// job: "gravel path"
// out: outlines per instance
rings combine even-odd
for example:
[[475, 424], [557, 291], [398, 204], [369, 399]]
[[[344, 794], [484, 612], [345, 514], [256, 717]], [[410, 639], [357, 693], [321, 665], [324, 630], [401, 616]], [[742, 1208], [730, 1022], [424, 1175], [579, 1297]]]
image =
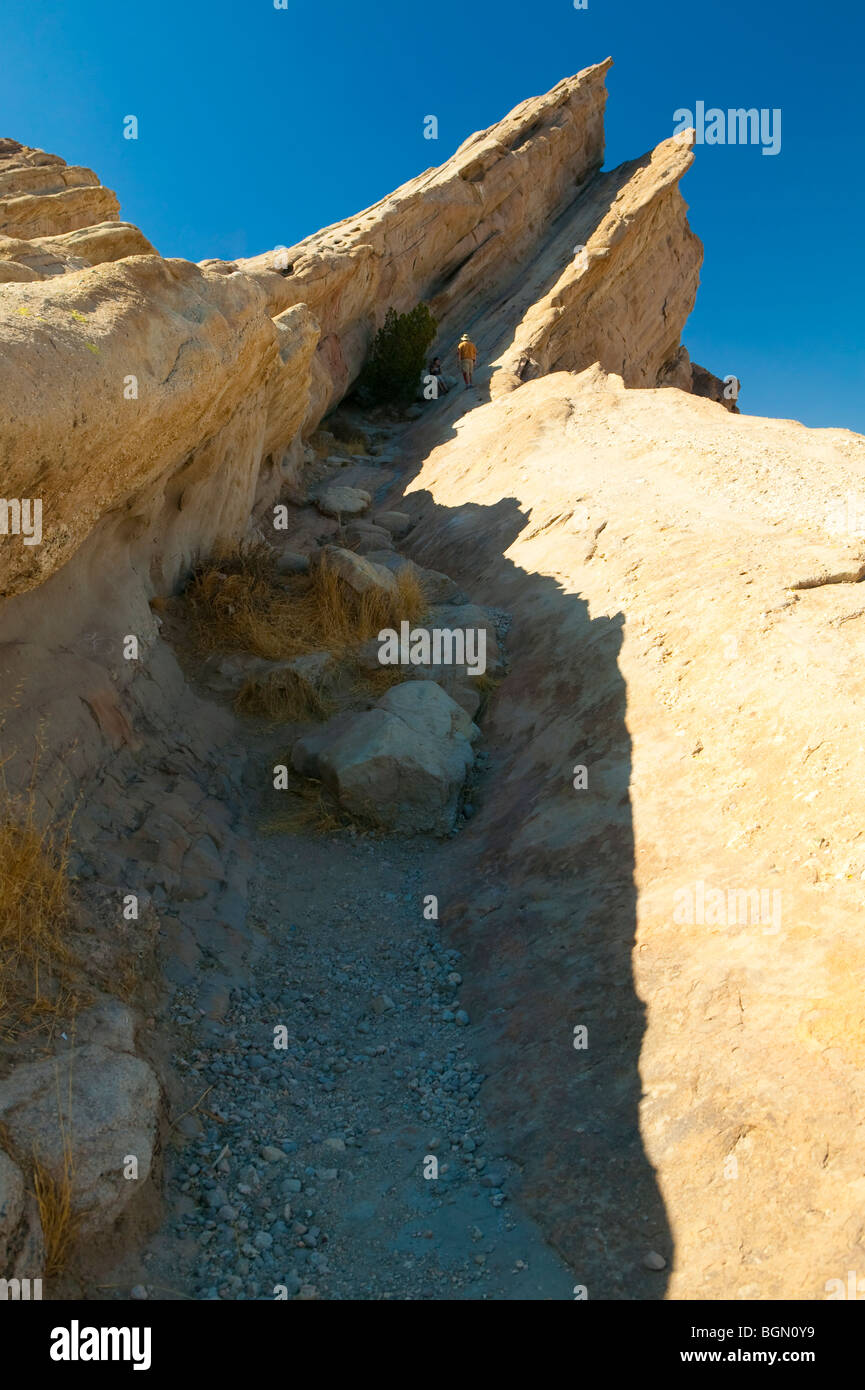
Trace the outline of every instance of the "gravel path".
[[[226, 986], [223, 972], [231, 969], [215, 936], [209, 954], [216, 971], [200, 970], [174, 991], [165, 1024], [180, 1042], [167, 1064], [182, 1080], [194, 1112], [179, 1119], [165, 1155], [163, 1224], [142, 1251], [123, 1258], [100, 1285], [99, 1297], [223, 1299], [572, 1299], [575, 1279], [517, 1204], [519, 1169], [485, 1129], [482, 1100], [485, 1076], [471, 1019], [461, 1005], [461, 961], [438, 922], [423, 915], [428, 894], [446, 902], [454, 847], [450, 840], [381, 838], [344, 830], [332, 834], [252, 835], [248, 923], [255, 943], [251, 961]], [[277, 755], [272, 734], [243, 728], [255, 768], [268, 767]], [[492, 775], [483, 742], [469, 784]], [[371, 429], [378, 450], [392, 442], [390, 427]], [[506, 637], [509, 615], [492, 612], [501, 643]]]
[[[221, 1023], [204, 1025], [193, 999], [175, 996], [174, 1017], [189, 1024], [189, 1045], [174, 1057], [197, 1094], [212, 1086], [203, 1104], [220, 1122], [202, 1115], [203, 1131], [167, 1156], [168, 1219], [144, 1255], [134, 1297], [217, 1299], [572, 1299], [574, 1279], [514, 1203], [517, 1169], [485, 1131], [482, 1109], [483, 1068], [474, 1050], [472, 1024], [460, 1005], [460, 960], [436, 922], [423, 918], [424, 899], [447, 873], [448, 843], [382, 841], [339, 831], [336, 835], [263, 838], [251, 898], [251, 917], [265, 937], [250, 977], [237, 981]], [[438, 1178], [423, 1176], [430, 1156], [438, 1161]]]

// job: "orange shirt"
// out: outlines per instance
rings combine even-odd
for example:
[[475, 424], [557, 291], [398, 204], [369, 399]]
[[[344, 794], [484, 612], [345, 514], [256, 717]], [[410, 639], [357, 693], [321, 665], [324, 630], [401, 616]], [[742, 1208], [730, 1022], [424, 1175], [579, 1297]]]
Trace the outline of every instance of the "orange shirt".
[[469, 359], [476, 360], [477, 356], [477, 351], [475, 345], [470, 341], [460, 342], [458, 346], [458, 356], [460, 360]]

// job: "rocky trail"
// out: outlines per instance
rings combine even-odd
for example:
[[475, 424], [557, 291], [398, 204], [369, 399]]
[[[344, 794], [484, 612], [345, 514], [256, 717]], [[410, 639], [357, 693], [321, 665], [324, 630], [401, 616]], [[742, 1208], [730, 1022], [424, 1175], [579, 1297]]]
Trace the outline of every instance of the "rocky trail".
[[[142, 1248], [107, 1266], [84, 1287], [89, 1297], [228, 1299], [567, 1299], [573, 1297], [573, 1276], [519, 1204], [520, 1167], [487, 1128], [482, 1099], [485, 1068], [470, 1015], [462, 1005], [461, 955], [438, 918], [438, 901], [453, 878], [453, 836], [442, 842], [341, 830], [320, 833], [261, 833], [266, 801], [252, 771], [280, 756], [280, 730], [239, 720], [248, 801], [242, 819], [248, 828], [248, 951], [242, 967], [214, 988], [208, 973], [177, 984], [160, 1027], [175, 1040], [169, 1063], [190, 1106], [170, 1125], [164, 1160], [165, 1211], [158, 1230]], [[331, 455], [326, 474], [346, 487], [367, 486], [378, 505], [400, 488], [400, 472], [389, 466], [396, 446], [408, 451], [412, 426], [394, 431], [352, 416], [376, 441], [384, 459]], [[468, 795], [485, 796], [495, 775], [493, 749], [479, 751]], [[467, 392], [451, 415], [470, 410], [478, 397]], [[301, 511], [291, 539], [316, 518]], [[496, 619], [504, 639], [508, 617]], [[466, 799], [461, 822], [474, 812]]]
[[[518, 1207], [519, 1170], [486, 1131], [481, 1099], [484, 1076], [468, 1016], [460, 1006], [460, 953], [448, 945], [438, 923], [422, 918], [423, 896], [448, 870], [425, 845], [378, 843], [349, 835], [343, 838], [276, 837], [260, 849], [250, 891], [252, 927], [263, 935], [253, 969], [232, 988], [223, 1018], [203, 1031], [193, 992], [174, 998], [173, 1014], [181, 1039], [173, 1060], [210, 1117], [193, 1111], [192, 1135], [166, 1157], [167, 1222], [139, 1260], [111, 1274], [115, 1297], [384, 1299], [552, 1299], [572, 1297], [572, 1276]], [[274, 1028], [287, 1029], [286, 1050], [273, 1049]], [[423, 1177], [430, 1155], [439, 1163], [437, 1178]]]

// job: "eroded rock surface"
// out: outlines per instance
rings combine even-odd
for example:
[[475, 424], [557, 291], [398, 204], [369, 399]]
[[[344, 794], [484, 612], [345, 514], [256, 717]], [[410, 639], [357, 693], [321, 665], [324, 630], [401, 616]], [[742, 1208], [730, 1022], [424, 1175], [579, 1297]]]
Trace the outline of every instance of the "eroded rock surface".
[[[862, 1031], [855, 999], [864, 967], [858, 942], [865, 867], [858, 845], [865, 771], [858, 736], [864, 693], [853, 633], [862, 619], [863, 540], [835, 531], [839, 502], [859, 489], [865, 468], [865, 440], [849, 432], [730, 414], [718, 404], [673, 389], [626, 391], [621, 380], [596, 370], [549, 375], [462, 417], [457, 439], [429, 423], [418, 431], [418, 469], [404, 499], [418, 520], [409, 549], [421, 563], [444, 567], [480, 600], [511, 609], [510, 674], [492, 703], [485, 727], [500, 775], [460, 842], [464, 889], [449, 916], [473, 971], [472, 1013], [481, 1013], [492, 1074], [488, 1095], [531, 1187], [533, 1211], [592, 1296], [715, 1299], [817, 1298], [865, 1258], [859, 1217]], [[643, 1263], [649, 1251], [663, 1256], [665, 1270]], [[572, 1045], [579, 1027], [588, 1029], [585, 1051]]]

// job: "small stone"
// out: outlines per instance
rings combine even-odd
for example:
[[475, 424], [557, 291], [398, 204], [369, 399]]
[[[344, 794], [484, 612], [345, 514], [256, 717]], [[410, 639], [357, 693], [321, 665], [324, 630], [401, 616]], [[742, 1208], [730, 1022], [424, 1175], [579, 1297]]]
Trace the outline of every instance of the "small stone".
[[372, 1009], [378, 1016], [395, 1008], [395, 1004], [389, 996], [382, 994], [383, 995], [374, 996], [372, 1000]]
[[463, 1009], [458, 1009], [455, 1015], [455, 1022], [460, 1026], [466, 1026], [469, 1024], [470, 1020], [468, 1013]]
[[650, 1251], [643, 1257], [642, 1262], [645, 1268], [654, 1271], [662, 1271], [666, 1266], [666, 1259], [656, 1251]]
[[138, 1301], [147, 1300], [149, 1296], [147, 1289], [144, 1285], [138, 1284], [131, 1289], [131, 1298]]
[[261, 1156], [263, 1160], [269, 1163], [273, 1163], [281, 1161], [287, 1156], [281, 1149], [268, 1145], [261, 1150]]

